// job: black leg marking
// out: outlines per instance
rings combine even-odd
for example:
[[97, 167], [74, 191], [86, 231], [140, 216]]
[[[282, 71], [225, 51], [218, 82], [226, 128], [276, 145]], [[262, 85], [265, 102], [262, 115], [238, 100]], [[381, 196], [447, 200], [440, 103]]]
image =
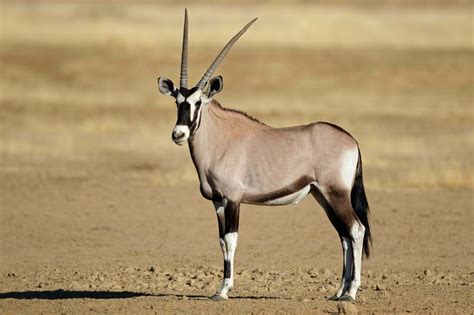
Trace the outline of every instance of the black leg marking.
[[222, 220], [219, 214], [217, 215], [218, 217], [218, 221], [219, 237], [220, 239], [224, 240], [224, 227], [225, 229], [224, 222], [226, 220]]
[[239, 222], [240, 205], [241, 204], [230, 201], [228, 201], [226, 206], [225, 209], [225, 234], [229, 233], [238, 232]]
[[231, 278], [232, 271], [231, 268], [231, 264], [230, 260], [225, 259], [224, 262], [224, 278]]
[[218, 221], [218, 225], [219, 237], [223, 242], [224, 240], [225, 230], [225, 211], [226, 210], [222, 209], [225, 205], [223, 202], [222, 198], [218, 199], [216, 198], [213, 202], [215, 208]]

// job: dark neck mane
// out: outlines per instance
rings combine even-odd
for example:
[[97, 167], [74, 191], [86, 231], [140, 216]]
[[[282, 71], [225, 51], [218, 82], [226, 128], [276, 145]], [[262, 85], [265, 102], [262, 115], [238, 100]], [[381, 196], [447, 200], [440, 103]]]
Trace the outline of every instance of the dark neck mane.
[[264, 123], [253, 117], [245, 112], [242, 111], [229, 108], [224, 108], [226, 107], [221, 106], [219, 102], [215, 100], [212, 100], [212, 105], [214, 105], [219, 108], [219, 109], [227, 112], [231, 112], [257, 123], [265, 126], [269, 126]]

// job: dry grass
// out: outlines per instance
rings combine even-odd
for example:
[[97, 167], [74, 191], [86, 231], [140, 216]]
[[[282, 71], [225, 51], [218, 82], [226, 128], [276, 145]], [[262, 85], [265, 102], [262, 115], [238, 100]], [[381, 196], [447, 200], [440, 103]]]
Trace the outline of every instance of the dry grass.
[[[472, 11], [465, 6], [418, 6], [290, 5], [285, 3], [277, 5], [219, 5], [201, 4], [188, 6], [191, 20], [190, 48], [191, 78], [196, 80], [229, 36], [252, 17], [257, 16], [261, 19], [233, 50], [219, 70], [224, 76], [226, 88], [219, 99], [224, 105], [244, 110], [276, 127], [327, 119], [343, 126], [354, 134], [360, 143], [364, 157], [367, 184], [371, 189], [430, 188], [474, 188], [473, 147], [474, 143]], [[183, 10], [181, 6], [149, 3], [112, 5], [61, 1], [52, 3], [20, 4], [1, 2], [0, 93], [0, 133], [3, 172], [63, 172], [64, 163], [74, 162], [76, 168], [92, 168], [99, 164], [104, 169], [126, 171], [149, 170], [151, 182], [160, 185], [177, 185], [197, 182], [192, 164], [185, 149], [175, 147], [168, 138], [176, 116], [172, 102], [157, 93], [155, 79], [159, 75], [177, 78]]]
[[[259, 47], [276, 46], [305, 48], [312, 47], [323, 47], [350, 48], [371, 46], [397, 48], [472, 48], [472, 34], [469, 30], [472, 16], [468, 6], [442, 7], [417, 6], [399, 7], [324, 5], [290, 4], [270, 5], [241, 4], [235, 5], [196, 4], [187, 6], [192, 16], [191, 26], [200, 26], [192, 28], [191, 39], [205, 47], [219, 45], [243, 23], [255, 16], [260, 18], [257, 31], [246, 35], [246, 45]], [[183, 6], [144, 3], [138, 4], [84, 4], [65, 1], [50, 5], [45, 4], [3, 5], [3, 39], [12, 42], [25, 42], [39, 44], [54, 44], [85, 45], [110, 43], [121, 44], [131, 48], [164, 46], [169, 47], [179, 47], [179, 38], [182, 27]]]

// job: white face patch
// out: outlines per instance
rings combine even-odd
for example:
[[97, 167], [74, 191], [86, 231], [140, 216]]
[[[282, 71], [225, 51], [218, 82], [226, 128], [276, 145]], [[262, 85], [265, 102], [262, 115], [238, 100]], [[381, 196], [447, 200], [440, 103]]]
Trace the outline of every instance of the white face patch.
[[200, 90], [198, 90], [195, 92], [187, 98], [187, 102], [190, 104], [190, 117], [191, 121], [193, 121], [196, 108], [196, 104], [200, 99], [201, 94], [202, 96], [202, 91]]
[[185, 101], [185, 100], [184, 96], [180, 93], [178, 91], [178, 95], [176, 99], [178, 105]]

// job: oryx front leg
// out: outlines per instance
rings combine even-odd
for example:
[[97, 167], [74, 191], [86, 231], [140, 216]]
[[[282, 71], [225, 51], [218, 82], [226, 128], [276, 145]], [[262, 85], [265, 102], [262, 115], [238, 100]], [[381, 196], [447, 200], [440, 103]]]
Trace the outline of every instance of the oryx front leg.
[[223, 254], [224, 264], [224, 271], [222, 283], [216, 294], [210, 298], [214, 300], [224, 300], [228, 299], [227, 293], [233, 286], [234, 257], [237, 244], [239, 217], [239, 203], [233, 202], [223, 198], [223, 200], [219, 202], [214, 202], [218, 219], [219, 229], [219, 240]]

